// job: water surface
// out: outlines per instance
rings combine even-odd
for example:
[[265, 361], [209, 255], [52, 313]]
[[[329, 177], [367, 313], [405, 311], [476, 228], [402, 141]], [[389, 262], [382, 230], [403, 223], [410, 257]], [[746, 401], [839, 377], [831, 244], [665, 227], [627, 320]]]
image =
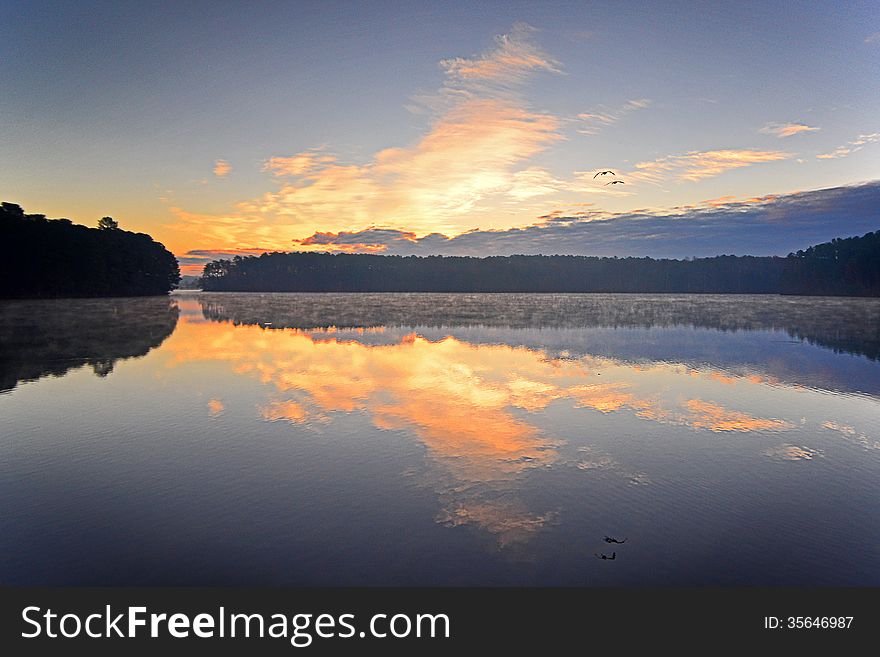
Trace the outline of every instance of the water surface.
[[765, 585], [880, 585], [880, 300], [762, 296], [438, 294], [177, 294], [169, 298], [0, 302], [0, 529], [1, 583], [69, 585]]

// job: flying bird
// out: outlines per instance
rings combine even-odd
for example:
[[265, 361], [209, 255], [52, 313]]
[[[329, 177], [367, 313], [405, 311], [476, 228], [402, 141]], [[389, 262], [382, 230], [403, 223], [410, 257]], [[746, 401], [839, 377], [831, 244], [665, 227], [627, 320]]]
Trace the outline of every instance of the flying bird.
[[609, 536], [605, 536], [604, 539], [605, 542], [610, 543], [621, 544], [625, 543], [627, 539], [625, 537], [623, 540], [619, 540], [615, 538]]
[[625, 184], [625, 182], [621, 180], [615, 180], [605, 184], [607, 185], [620, 184]]
[[610, 174], [613, 176], [617, 175], [612, 171], [608, 170], [604, 171], [597, 172], [594, 176], [594, 179], [600, 175], [604, 176], [605, 175]]
[[612, 552], [612, 556], [609, 556], [603, 553], [602, 554], [596, 553], [594, 553], [597, 558], [604, 560], [612, 560], [616, 559], [616, 552]]

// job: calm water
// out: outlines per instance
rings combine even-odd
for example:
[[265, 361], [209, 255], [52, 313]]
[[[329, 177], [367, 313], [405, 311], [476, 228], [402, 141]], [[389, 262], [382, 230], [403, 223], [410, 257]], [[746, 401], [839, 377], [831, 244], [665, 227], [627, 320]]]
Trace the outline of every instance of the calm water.
[[660, 585], [880, 585], [880, 300], [680, 295], [273, 295], [178, 293], [169, 298], [0, 302], [0, 583], [22, 585]]

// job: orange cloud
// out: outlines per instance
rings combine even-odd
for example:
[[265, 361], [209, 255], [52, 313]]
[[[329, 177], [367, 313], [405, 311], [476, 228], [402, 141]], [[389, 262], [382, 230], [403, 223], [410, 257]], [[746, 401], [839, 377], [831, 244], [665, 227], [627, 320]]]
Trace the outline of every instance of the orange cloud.
[[[300, 244], [306, 246], [313, 245], [340, 244], [347, 244], [347, 236], [354, 235], [354, 233], [342, 232], [337, 233], [329, 232], [318, 232], [313, 235], [301, 240], [296, 241]], [[408, 232], [394, 231], [394, 238], [412, 241], [416, 240], [416, 234], [412, 232]], [[368, 236], [371, 232], [383, 235], [388, 232], [381, 229], [374, 229], [371, 231], [362, 231], [356, 234], [362, 238]], [[356, 242], [356, 244], [361, 244], [364, 242]]]
[[335, 156], [311, 152], [304, 152], [293, 156], [287, 157], [272, 157], [267, 160], [264, 165], [263, 170], [271, 172], [276, 176], [301, 176], [319, 167], [332, 164], [335, 160]]
[[338, 233], [328, 232], [318, 232], [306, 238], [293, 240], [299, 250], [311, 250], [311, 246], [319, 250], [342, 253], [382, 253], [388, 249], [388, 238], [398, 241], [415, 242], [416, 234], [412, 232], [392, 231], [376, 228], [372, 228], [355, 233], [342, 231]]
[[467, 87], [475, 83], [513, 84], [522, 82], [525, 77], [537, 71], [560, 72], [560, 64], [551, 58], [532, 42], [531, 35], [537, 30], [524, 23], [516, 23], [510, 34], [497, 36], [494, 48], [474, 58], [454, 58], [443, 60], [439, 63], [449, 79], [449, 84], [456, 84]]
[[635, 165], [636, 170], [625, 175], [629, 179], [650, 182], [657, 182], [670, 178], [680, 181], [696, 182], [703, 179], [717, 176], [729, 170], [764, 163], [789, 159], [792, 154], [776, 151], [765, 151], [749, 149], [741, 150], [725, 149], [710, 151], [693, 151], [684, 155], [670, 156], [651, 161], [640, 162]]
[[218, 159], [215, 163], [213, 170], [214, 175], [220, 178], [226, 177], [231, 171], [232, 167], [227, 161], [222, 159]]
[[771, 122], [762, 127], [759, 132], [776, 136], [778, 138], [784, 138], [807, 132], [814, 132], [821, 129], [817, 127], [812, 127], [802, 123], [779, 123]]
[[474, 98], [463, 102], [440, 118], [423, 138], [410, 147], [384, 149], [365, 165], [341, 164], [328, 156], [315, 158], [313, 153], [302, 153], [286, 158], [273, 158], [272, 169], [294, 179], [253, 202], [241, 205], [240, 210], [262, 216], [273, 214], [290, 219], [291, 227], [320, 227], [328, 217], [345, 217], [346, 229], [354, 231], [377, 225], [408, 225], [416, 217], [424, 230], [443, 230], [459, 232], [469, 226], [463, 219], [487, 198], [506, 195], [517, 200], [553, 192], [561, 183], [545, 171], [534, 167], [522, 170], [518, 166], [560, 139], [558, 119], [550, 115], [532, 112], [503, 100]]
[[836, 159], [848, 156], [852, 151], [852, 149], [842, 146], [829, 152], [815, 155], [817, 159]]
[[727, 195], [716, 198], [707, 200], [702, 202], [702, 205], [713, 207], [723, 207], [732, 203], [735, 202], [737, 197], [732, 195]]

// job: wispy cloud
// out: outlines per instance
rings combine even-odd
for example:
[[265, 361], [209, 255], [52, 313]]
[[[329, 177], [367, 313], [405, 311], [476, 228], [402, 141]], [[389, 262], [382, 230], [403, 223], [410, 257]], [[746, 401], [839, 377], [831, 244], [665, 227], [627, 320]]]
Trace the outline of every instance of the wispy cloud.
[[789, 153], [777, 151], [723, 149], [708, 151], [694, 151], [681, 155], [668, 156], [651, 161], [638, 162], [635, 166], [635, 170], [625, 175], [627, 179], [649, 182], [657, 182], [667, 179], [693, 182], [717, 176], [729, 170], [770, 162], [784, 160], [793, 156]]
[[591, 135], [597, 134], [600, 130], [617, 122], [632, 112], [649, 107], [651, 103], [650, 99], [633, 99], [628, 101], [620, 107], [614, 109], [600, 108], [591, 111], [578, 114], [576, 118], [580, 123], [581, 127], [577, 129], [578, 134]]
[[758, 131], [761, 133], [773, 135], [780, 139], [807, 132], [814, 132], [821, 129], [817, 127], [812, 127], [800, 122], [791, 122], [785, 123], [769, 122]]
[[218, 159], [215, 163], [213, 170], [214, 175], [219, 178], [223, 178], [227, 176], [232, 170], [232, 166], [226, 160], [222, 159]]
[[335, 156], [320, 153], [312, 151], [307, 151], [293, 156], [285, 157], [272, 157], [267, 160], [264, 165], [263, 170], [270, 172], [276, 176], [301, 176], [320, 167], [328, 166], [335, 162]]
[[497, 36], [495, 40], [495, 47], [473, 58], [453, 58], [442, 60], [440, 65], [447, 75], [447, 84], [482, 88], [484, 84], [513, 85], [520, 84], [532, 74], [541, 71], [557, 73], [561, 72], [561, 65], [535, 44], [532, 37], [536, 29], [524, 23], [516, 23], [509, 34]]
[[866, 145], [880, 141], [880, 133], [873, 133], [860, 135], [855, 139], [837, 148], [832, 151], [816, 155], [817, 159], [836, 159], [846, 157], [862, 149]]
[[876, 32], [863, 39], [866, 44], [880, 43], [880, 32]]

